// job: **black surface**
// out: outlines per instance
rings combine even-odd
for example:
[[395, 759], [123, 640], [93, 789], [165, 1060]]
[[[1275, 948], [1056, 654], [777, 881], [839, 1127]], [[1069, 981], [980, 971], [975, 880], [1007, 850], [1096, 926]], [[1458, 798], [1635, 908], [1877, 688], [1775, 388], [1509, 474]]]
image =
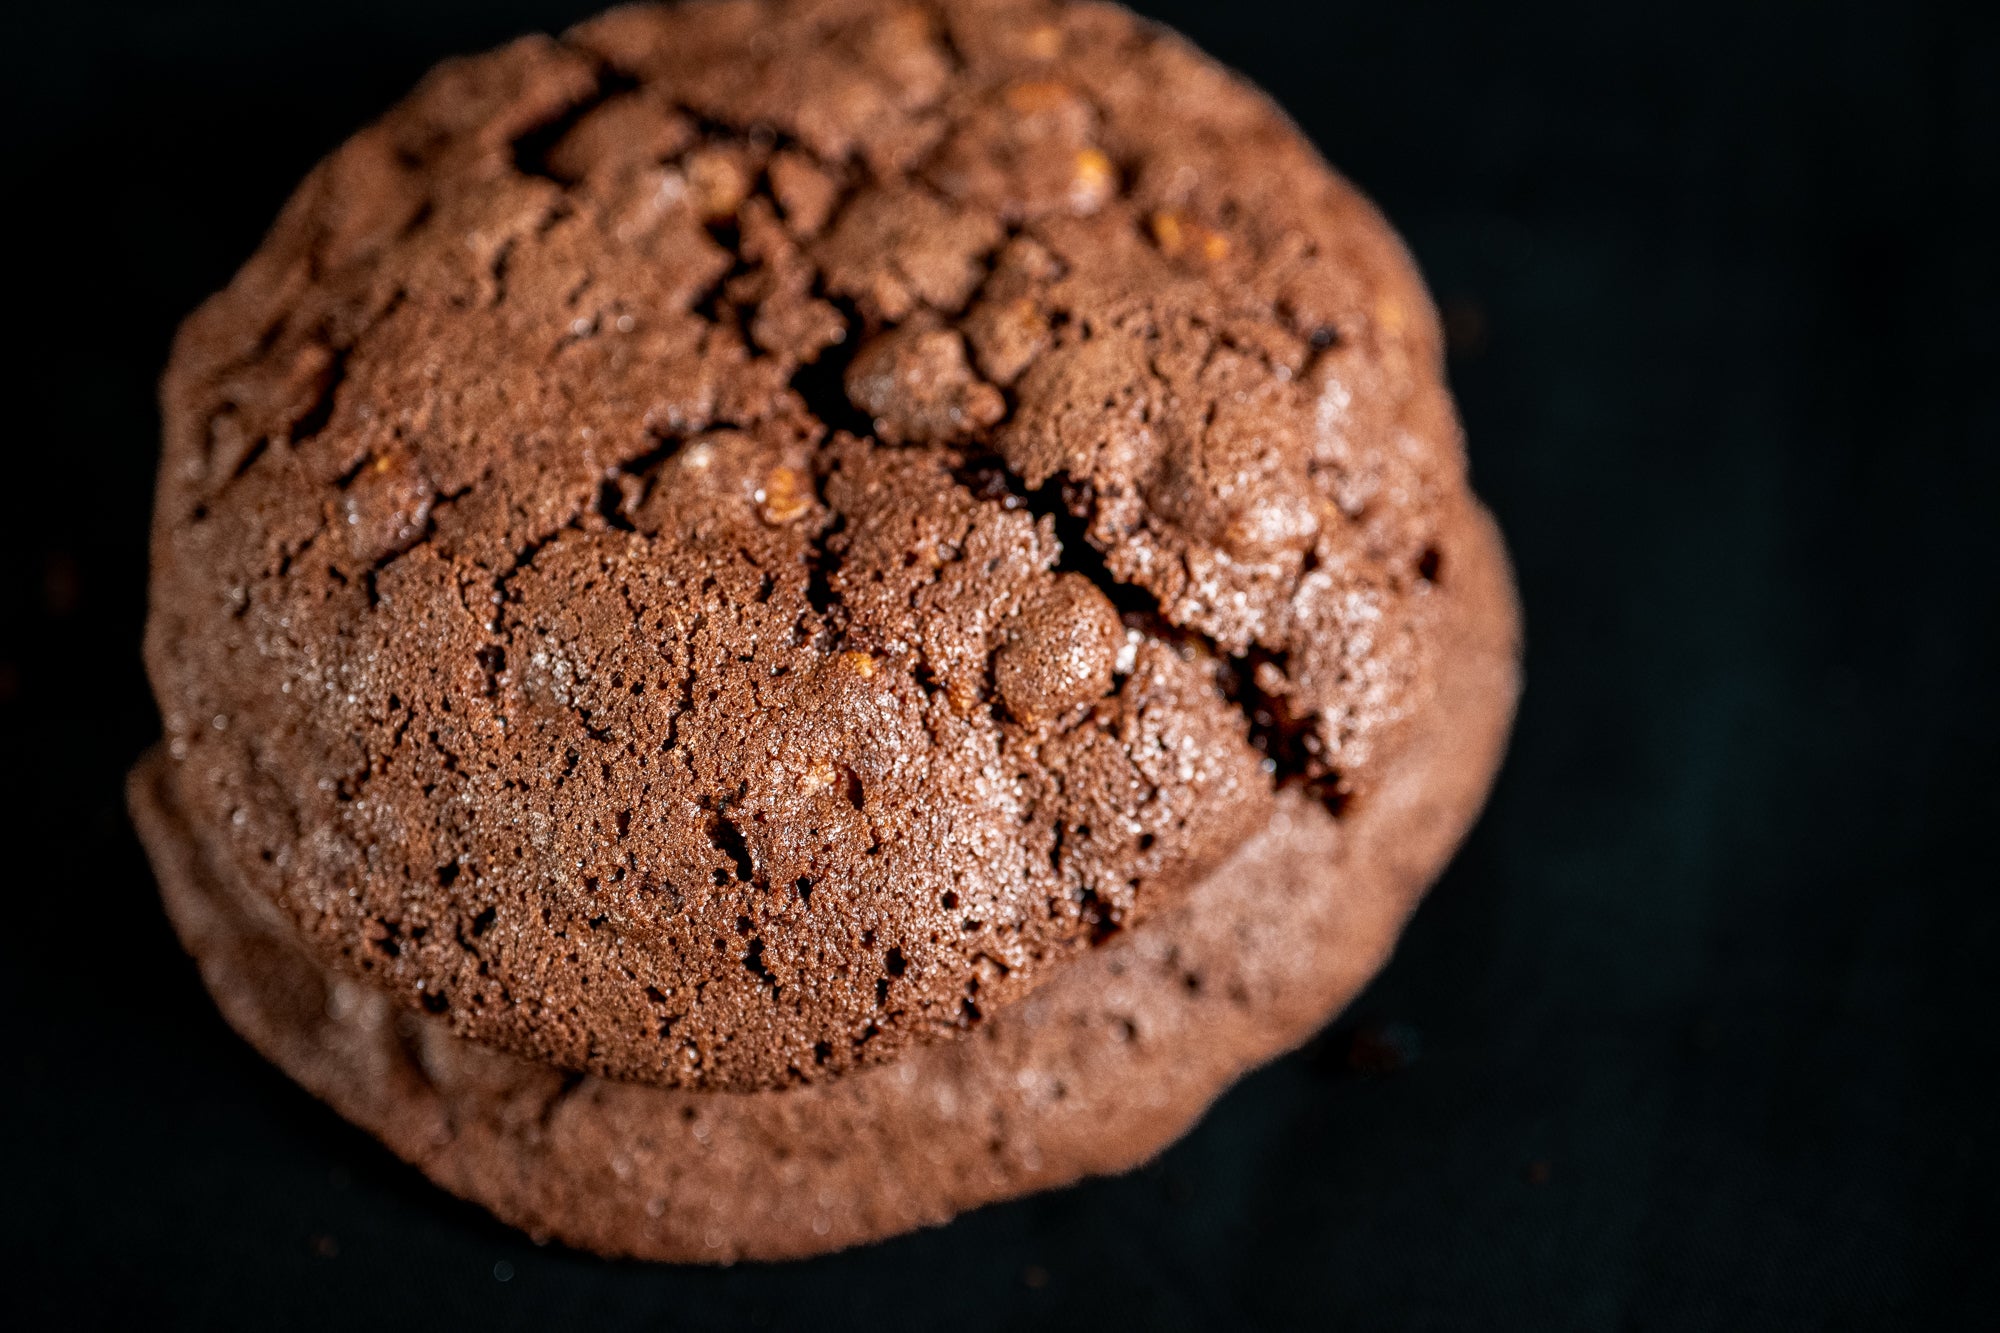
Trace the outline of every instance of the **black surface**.
[[120, 803], [120, 774], [158, 728], [137, 663], [157, 371], [174, 321], [230, 274], [308, 165], [442, 56], [581, 16], [585, 5], [374, 0], [310, 7], [75, 0], [10, 16], [4, 52], [12, 220], [27, 227], [7, 249], [6, 472], [0, 487], [0, 805], [5, 818], [4, 1298], [32, 1326], [643, 1328], [753, 1323], [831, 1328], [1035, 1326], [1493, 1328], [1975, 1327], [1995, 1299], [1990, 997], [1998, 936], [1990, 846], [2000, 815], [1996, 736], [1996, 178], [2000, 176], [2000, 38], [1980, 6], [1896, 3], [1146, 5], [1270, 88], [1406, 232], [1447, 312], [1478, 482], [1511, 535], [1530, 616], [1529, 687], [1512, 756], [1486, 818], [1380, 980], [1334, 1033], [1240, 1086], [1164, 1161], [1132, 1176], [978, 1213], [946, 1229], [803, 1265], [718, 1272], [635, 1268], [534, 1246], [432, 1188], [266, 1067], [221, 1025], [167, 929]]

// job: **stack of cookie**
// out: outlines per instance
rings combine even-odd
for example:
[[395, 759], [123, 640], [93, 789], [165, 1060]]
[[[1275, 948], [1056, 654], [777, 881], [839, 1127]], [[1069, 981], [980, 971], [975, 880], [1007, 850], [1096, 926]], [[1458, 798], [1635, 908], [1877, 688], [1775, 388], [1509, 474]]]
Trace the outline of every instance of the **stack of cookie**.
[[1139, 1163], [1173, 1140], [1233, 1078], [1303, 1039], [1362, 986], [1472, 817], [1496, 766], [1516, 693], [1516, 614], [1499, 538], [1469, 492], [1431, 304], [1395, 236], [1264, 98], [1175, 38], [1113, 7], [1024, 0], [730, 0], [614, 11], [567, 34], [448, 64], [309, 175], [245, 269], [183, 326], [167, 375], [147, 659], [167, 733], [130, 788], [171, 916], [229, 1022], [296, 1079], [441, 1183], [528, 1230], [601, 1252], [685, 1261], [805, 1255], [939, 1222], [968, 1207]]

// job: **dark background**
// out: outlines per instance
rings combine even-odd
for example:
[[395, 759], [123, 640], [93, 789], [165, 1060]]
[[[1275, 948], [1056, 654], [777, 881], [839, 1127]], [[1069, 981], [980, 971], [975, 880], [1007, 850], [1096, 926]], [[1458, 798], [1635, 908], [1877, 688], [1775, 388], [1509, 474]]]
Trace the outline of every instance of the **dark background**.
[[1269, 88], [1405, 231], [1447, 314], [1477, 483], [1509, 532], [1529, 613], [1529, 684], [1511, 757], [1483, 823], [1414, 923], [1395, 962], [1331, 1033], [1234, 1089], [1188, 1139], [1140, 1173], [970, 1215], [949, 1228], [801, 1265], [716, 1272], [617, 1265], [533, 1244], [439, 1192], [287, 1082], [224, 1029], [168, 930], [120, 802], [121, 773], [158, 729], [137, 661], [158, 372], [173, 324], [248, 254], [296, 178], [439, 57], [582, 17], [590, 3], [366, 0], [318, 6], [76, 0], [12, 14], [3, 48], [12, 242], [0, 274], [16, 350], [6, 355], [0, 518], [0, 792], [5, 1297], [34, 1326], [653, 1328], [741, 1323], [838, 1328], [1033, 1326], [1497, 1328], [1940, 1328], [1981, 1324], [1996, 1301], [1992, 979], [2000, 935], [1990, 848], [2000, 812], [1996, 707], [2000, 24], [1940, 2], [1142, 4]]

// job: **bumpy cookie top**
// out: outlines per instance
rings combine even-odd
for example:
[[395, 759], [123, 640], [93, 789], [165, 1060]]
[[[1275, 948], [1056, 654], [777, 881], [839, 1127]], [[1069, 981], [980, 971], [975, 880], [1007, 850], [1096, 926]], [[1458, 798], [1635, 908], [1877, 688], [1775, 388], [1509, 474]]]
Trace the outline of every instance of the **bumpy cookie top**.
[[323, 956], [452, 1021], [460, 1033], [569, 1068], [667, 1084], [736, 1090], [812, 1080], [968, 1026], [1172, 897], [1264, 822], [1277, 783], [1360, 801], [1422, 690], [1436, 515], [1464, 480], [1429, 307], [1395, 238], [1264, 99], [1176, 39], [1113, 7], [1005, 1], [733, 0], [613, 12], [570, 33], [447, 64], [309, 176], [254, 259], [183, 328], [168, 375], [148, 657], [187, 808]]

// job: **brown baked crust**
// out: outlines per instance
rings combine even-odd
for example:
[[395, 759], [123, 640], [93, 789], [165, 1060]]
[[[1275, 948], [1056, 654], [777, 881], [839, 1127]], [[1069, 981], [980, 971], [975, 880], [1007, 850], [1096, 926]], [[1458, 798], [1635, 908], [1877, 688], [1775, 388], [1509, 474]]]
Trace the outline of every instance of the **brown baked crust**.
[[672, 1086], [743, 1091], [824, 1080], [970, 1029], [1176, 896], [1268, 820], [1279, 786], [1364, 807], [1396, 768], [1397, 729], [1424, 710], [1445, 518], [1466, 491], [1430, 306], [1394, 235], [1258, 92], [1122, 9], [1031, 1], [735, 0], [613, 12], [570, 33], [451, 63], [313, 172], [233, 285], [187, 322], [169, 368], [147, 660], [166, 724], [175, 801], [228, 872], [284, 911], [318, 958], [471, 1038], [556, 1067]]
[[815, 1086], [748, 1094], [679, 1091], [563, 1074], [456, 1038], [442, 1021], [397, 1008], [376, 990], [325, 969], [302, 948], [290, 924], [211, 853], [177, 807], [170, 762], [157, 751], [132, 774], [130, 801], [176, 927], [229, 1023], [295, 1079], [442, 1185], [534, 1234], [605, 1254], [694, 1263], [807, 1256], [942, 1222], [962, 1210], [1142, 1163], [1180, 1135], [1241, 1073], [1297, 1044], [1342, 1007], [1379, 968], [1413, 907], [1472, 821], [1500, 760], [1518, 687], [1518, 621], [1502, 545], [1489, 520], [1468, 505], [1441, 530], [1452, 578], [1441, 593], [1439, 692], [1370, 802], [1338, 820], [1297, 790], [1286, 793], [1271, 824], [1174, 908], [1095, 951], [961, 1042], [927, 1045], [891, 1065]]

